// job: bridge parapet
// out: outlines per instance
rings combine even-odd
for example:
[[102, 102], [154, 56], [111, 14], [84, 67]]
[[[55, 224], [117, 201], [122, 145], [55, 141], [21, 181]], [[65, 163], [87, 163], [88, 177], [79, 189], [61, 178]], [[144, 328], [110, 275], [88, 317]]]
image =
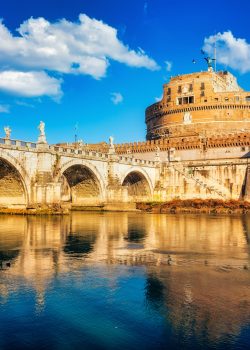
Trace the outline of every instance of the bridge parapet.
[[17, 149], [19, 148], [27, 150], [28, 149], [33, 150], [37, 148], [37, 144], [33, 142], [29, 142], [20, 140], [16, 140], [3, 138], [0, 138], [0, 147], [8, 146], [6, 147], [8, 148]]
[[[61, 156], [77, 157], [80, 158], [98, 160], [106, 162], [109, 162], [111, 158], [111, 155], [107, 153], [97, 151], [89, 150], [82, 148], [69, 147], [63, 146], [47, 145], [43, 145], [43, 148], [41, 149], [40, 145], [34, 142], [30, 142], [19, 140], [0, 138], [0, 148], [6, 148], [16, 150], [21, 150], [33, 152], [49, 151], [54, 154], [57, 154]], [[118, 156], [113, 159], [122, 164], [128, 164], [126, 165], [134, 164], [149, 167], [153, 167], [153, 168], [157, 166], [157, 162], [149, 160], [138, 159], [132, 156]], [[112, 155], [113, 157], [116, 155]]]

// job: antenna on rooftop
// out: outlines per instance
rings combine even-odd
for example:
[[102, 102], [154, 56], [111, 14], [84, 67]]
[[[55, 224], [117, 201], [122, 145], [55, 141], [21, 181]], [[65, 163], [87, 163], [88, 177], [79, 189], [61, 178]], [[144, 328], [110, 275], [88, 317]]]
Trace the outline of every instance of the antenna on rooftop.
[[214, 47], [214, 70], [216, 73], [216, 67], [217, 69], [216, 64], [217, 60], [216, 53], [216, 41], [217, 37], [216, 36], [216, 32], [215, 34], [214, 38], [215, 36]]
[[77, 143], [78, 135], [77, 137], [78, 128], [79, 130], [78, 123], [76, 123], [74, 127], [75, 131], [75, 136], [74, 134], [75, 138], [75, 143]]

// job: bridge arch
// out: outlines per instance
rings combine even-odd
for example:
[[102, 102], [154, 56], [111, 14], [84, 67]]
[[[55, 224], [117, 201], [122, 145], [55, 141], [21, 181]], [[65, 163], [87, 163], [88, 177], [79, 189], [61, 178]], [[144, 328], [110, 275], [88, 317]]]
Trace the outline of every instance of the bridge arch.
[[27, 173], [20, 163], [11, 155], [7, 152], [1, 149], [0, 154], [0, 206], [4, 207], [8, 207], [25, 208], [30, 201], [30, 179]]
[[64, 164], [61, 168], [60, 172], [58, 176], [58, 180], [62, 182], [62, 199], [65, 201], [70, 201], [74, 205], [84, 206], [93, 205], [97, 205], [103, 202], [105, 194], [105, 189], [104, 182], [101, 175], [95, 166], [89, 162], [84, 160], [74, 159]]
[[121, 185], [127, 187], [128, 191], [128, 195], [130, 199], [136, 202], [137, 201], [142, 201], [149, 200], [152, 198], [153, 192], [153, 186], [150, 178], [146, 171], [141, 168], [137, 167], [131, 167], [122, 177], [121, 181]]

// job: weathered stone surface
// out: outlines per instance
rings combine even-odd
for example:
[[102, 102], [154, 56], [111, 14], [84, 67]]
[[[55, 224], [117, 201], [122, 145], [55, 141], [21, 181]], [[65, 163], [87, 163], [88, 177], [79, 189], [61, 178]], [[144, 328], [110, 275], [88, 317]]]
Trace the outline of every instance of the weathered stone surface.
[[248, 166], [246, 171], [246, 175], [245, 184], [243, 196], [246, 199], [244, 200], [250, 201], [250, 166]]
[[211, 135], [219, 131], [219, 134], [238, 131], [243, 129], [250, 130], [250, 93], [242, 90], [238, 85], [235, 77], [230, 72], [218, 72], [209, 71], [175, 76], [171, 78], [169, 83], [164, 85], [164, 91], [162, 100], [148, 107], [146, 111], [147, 137], [148, 140], [160, 138], [167, 136], [167, 135], [192, 136], [199, 134]]
[[25, 206], [26, 202], [25, 198], [25, 194], [22, 182], [17, 172], [14, 167], [0, 159], [0, 207], [19, 206]]
[[81, 149], [48, 146], [43, 152], [40, 147], [32, 146], [24, 142], [20, 142], [21, 146], [17, 147], [17, 141], [10, 143], [0, 143], [0, 205], [5, 207], [24, 206], [33, 208], [43, 205], [52, 205], [97, 206], [114, 205], [146, 201], [166, 201], [178, 198], [183, 199], [198, 198], [205, 199], [214, 198], [226, 200], [231, 199], [249, 199], [249, 158], [238, 158], [211, 160], [180, 161], [176, 156], [177, 152], [173, 150], [171, 159], [166, 157], [165, 161], [156, 161], [136, 159], [132, 156], [119, 156], [115, 154], [110, 155]]

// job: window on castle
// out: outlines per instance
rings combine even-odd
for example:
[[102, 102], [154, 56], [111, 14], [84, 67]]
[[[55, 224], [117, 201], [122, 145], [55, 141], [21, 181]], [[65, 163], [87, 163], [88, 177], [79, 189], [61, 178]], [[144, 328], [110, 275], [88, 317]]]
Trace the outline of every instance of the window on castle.
[[205, 88], [205, 83], [203, 82], [201, 82], [201, 90], [204, 90]]
[[168, 88], [167, 91], [167, 95], [170, 95], [171, 93], [171, 88]]
[[200, 96], [205, 96], [205, 92], [203, 91], [201, 91]]
[[225, 101], [228, 102], [229, 100], [229, 98], [227, 97], [225, 97]]
[[189, 84], [189, 92], [192, 92], [193, 90], [193, 84]]
[[188, 97], [183, 97], [177, 98], [177, 105], [189, 104], [194, 103], [194, 96], [186, 96]]
[[245, 100], [247, 101], [245, 102], [250, 102], [250, 96], [246, 96]]
[[181, 93], [182, 91], [182, 90], [181, 86], [178, 86], [178, 93]]

